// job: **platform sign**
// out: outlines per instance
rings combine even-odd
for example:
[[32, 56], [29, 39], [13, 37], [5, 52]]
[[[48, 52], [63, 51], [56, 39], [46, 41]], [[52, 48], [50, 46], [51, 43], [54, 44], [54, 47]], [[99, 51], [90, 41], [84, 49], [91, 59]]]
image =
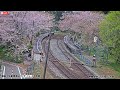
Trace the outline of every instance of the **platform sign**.
[[1, 15], [9, 15], [9, 12], [7, 11], [4, 11], [0, 12]]
[[97, 42], [98, 38], [96, 35], [94, 38], [94, 42]]

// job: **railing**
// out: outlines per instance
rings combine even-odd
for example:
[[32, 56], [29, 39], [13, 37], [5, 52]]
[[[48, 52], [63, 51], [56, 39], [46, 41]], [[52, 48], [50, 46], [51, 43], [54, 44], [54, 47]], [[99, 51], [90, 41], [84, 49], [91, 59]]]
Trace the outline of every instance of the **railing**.
[[79, 54], [79, 56], [80, 60], [84, 62], [85, 64], [86, 65], [91, 67], [92, 65], [92, 61], [84, 56]]

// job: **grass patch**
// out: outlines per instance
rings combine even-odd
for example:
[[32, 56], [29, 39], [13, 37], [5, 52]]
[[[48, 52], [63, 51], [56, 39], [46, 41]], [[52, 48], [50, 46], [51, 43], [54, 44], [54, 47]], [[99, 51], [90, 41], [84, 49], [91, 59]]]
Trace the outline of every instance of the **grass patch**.
[[118, 72], [119, 77], [120, 75], [120, 64], [115, 63], [111, 63], [107, 66], [113, 69]]
[[[40, 64], [35, 66], [34, 72], [34, 76], [40, 75], [39, 79], [43, 79], [44, 70], [44, 66], [42, 62]], [[46, 71], [46, 79], [53, 79], [52, 75], [49, 73], [48, 68]], [[36, 78], [35, 76], [34, 78]]]
[[[110, 68], [111, 68], [118, 72], [119, 76], [120, 74], [120, 64], [115, 62], [115, 60], [111, 59], [110, 59], [109, 58], [107, 66]], [[105, 62], [101, 62], [101, 64], [105, 65], [107, 65], [103, 63]]]
[[[108, 63], [101, 61], [100, 60], [97, 64], [103, 67], [101, 68], [102, 70], [100, 71], [104, 71], [108, 72], [107, 68], [109, 68], [109, 71], [110, 69], [113, 73], [114, 71], [114, 75], [116, 78], [120, 78], [120, 64], [115, 63], [115, 61], [113, 60], [109, 60]], [[103, 70], [103, 68], [104, 68], [104, 69]]]

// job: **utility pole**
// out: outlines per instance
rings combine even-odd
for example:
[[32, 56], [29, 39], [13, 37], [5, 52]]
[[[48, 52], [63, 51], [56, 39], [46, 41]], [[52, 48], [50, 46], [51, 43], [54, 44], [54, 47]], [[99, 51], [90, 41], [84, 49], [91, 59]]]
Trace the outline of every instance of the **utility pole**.
[[50, 30], [49, 36], [48, 45], [46, 58], [45, 64], [44, 71], [43, 79], [45, 79], [46, 71], [48, 58], [49, 51], [50, 45], [51, 33], [51, 32]]

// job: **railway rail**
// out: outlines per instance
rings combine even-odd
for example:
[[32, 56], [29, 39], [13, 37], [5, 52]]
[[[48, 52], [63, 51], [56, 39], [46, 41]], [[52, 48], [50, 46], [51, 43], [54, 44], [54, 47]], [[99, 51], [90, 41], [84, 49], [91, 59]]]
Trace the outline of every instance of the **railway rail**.
[[[64, 75], [69, 79], [77, 79], [80, 78], [76, 75], [74, 74], [76, 73], [74, 73], [69, 69], [62, 64], [59, 60], [55, 58], [51, 52], [51, 50], [48, 55], [50, 63], [51, 61], [53, 65], [54, 64], [55, 67]], [[45, 44], [45, 49], [48, 49], [47, 48], [47, 44]], [[45, 50], [45, 51], [46, 51], [47, 50]]]
[[[65, 49], [65, 47], [63, 47], [63, 43], [60, 42], [60, 40], [63, 40], [63, 36], [62, 38], [54, 35], [50, 38], [55, 39], [57, 39], [57, 45], [59, 49], [63, 52], [63, 56], [64, 54], [65, 56], [69, 61], [70, 59], [72, 63], [71, 66], [73, 70], [72, 70], [68, 67], [62, 62], [56, 58], [54, 56], [51, 51], [51, 49], [48, 54], [48, 59], [49, 57], [48, 63], [51, 62], [64, 76], [69, 79], [88, 79], [92, 76], [94, 75], [89, 71], [82, 65], [81, 66], [80, 62], [76, 61], [74, 57], [70, 56], [72, 55], [68, 53]], [[48, 43], [46, 42], [48, 42], [48, 38], [46, 34], [45, 37], [44, 37], [40, 40], [39, 40], [40, 42], [38, 43], [40, 43], [42, 48], [44, 51], [45, 55], [46, 55], [48, 47]]]
[[[59, 60], [50, 60], [62, 73], [66, 76], [68, 77], [66, 78], [73, 79], [79, 79], [79, 76], [74, 74], [74, 73], [63, 65], [62, 64]], [[52, 55], [51, 52], [50, 54]], [[54, 57], [54, 56], [53, 55], [53, 57]]]
[[[53, 62], [51, 63], [54, 64], [55, 67], [64, 75], [69, 79], [80, 79], [79, 75], [78, 75], [71, 70], [67, 67], [62, 64], [59, 60], [54, 57], [51, 51], [50, 51], [48, 55], [49, 59], [49, 62]], [[48, 45], [47, 44], [47, 39], [43, 41], [45, 42], [43, 44], [45, 53], [46, 55]]]
[[68, 60], [71, 60], [71, 67], [76, 70], [77, 70], [80, 77], [83, 78], [90, 78], [95, 76], [89, 71], [81, 64], [80, 63], [80, 62], [75, 59], [71, 54], [67, 52], [63, 46], [63, 45], [60, 41], [59, 39], [57, 42], [57, 43], [60, 50], [61, 50]]

